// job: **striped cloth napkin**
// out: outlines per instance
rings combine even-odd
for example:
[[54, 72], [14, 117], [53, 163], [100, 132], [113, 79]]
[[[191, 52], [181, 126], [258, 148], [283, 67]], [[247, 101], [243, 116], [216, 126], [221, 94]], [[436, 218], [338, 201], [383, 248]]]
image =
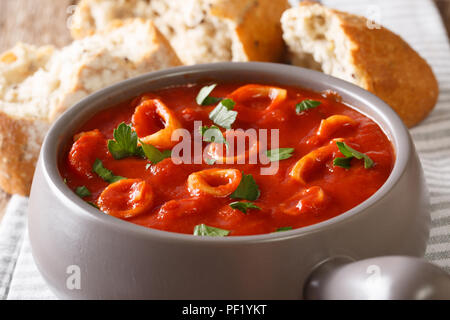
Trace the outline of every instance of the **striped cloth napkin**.
[[[429, 117], [418, 126], [410, 131], [422, 162], [431, 196], [432, 212], [432, 228], [425, 258], [450, 272], [450, 49], [448, 39], [439, 13], [431, 0], [324, 0], [323, 3], [331, 7], [365, 16], [387, 27], [400, 35], [430, 63], [439, 81], [440, 93], [438, 104]], [[9, 203], [5, 216], [0, 226], [0, 299], [54, 299], [55, 297], [45, 284], [36, 268], [31, 255], [26, 225], [26, 215], [27, 199], [15, 195]]]

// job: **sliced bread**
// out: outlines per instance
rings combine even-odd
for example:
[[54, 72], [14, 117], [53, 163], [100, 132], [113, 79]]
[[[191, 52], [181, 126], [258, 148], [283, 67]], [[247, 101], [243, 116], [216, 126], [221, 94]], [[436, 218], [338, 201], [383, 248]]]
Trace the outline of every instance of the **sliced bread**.
[[293, 64], [311, 68], [315, 68], [333, 76], [346, 80], [366, 89], [381, 98], [395, 110], [407, 126], [411, 127], [423, 119], [432, 109], [436, 103], [439, 91], [437, 82], [432, 70], [425, 60], [418, 55], [402, 38], [383, 27], [375, 28], [366, 18], [331, 9], [314, 2], [302, 2], [300, 6], [287, 10], [281, 17], [283, 36], [291, 55]]
[[284, 56], [284, 45], [281, 33], [280, 18], [283, 11], [289, 7], [287, 0], [135, 0], [82, 0], [77, 7], [72, 20], [71, 31], [74, 38], [81, 38], [107, 27], [113, 20], [131, 17], [140, 17], [153, 20], [155, 24], [167, 38], [184, 64], [191, 64], [224, 61], [281, 61]]
[[10, 50], [0, 55], [0, 188], [9, 193], [28, 195], [36, 162], [42, 141], [52, 121], [73, 104], [93, 92], [119, 81], [144, 73], [181, 64], [168, 42], [148, 20], [133, 19], [117, 22], [101, 32], [74, 42], [70, 45], [59, 50], [49, 47], [36, 47], [20, 43]]

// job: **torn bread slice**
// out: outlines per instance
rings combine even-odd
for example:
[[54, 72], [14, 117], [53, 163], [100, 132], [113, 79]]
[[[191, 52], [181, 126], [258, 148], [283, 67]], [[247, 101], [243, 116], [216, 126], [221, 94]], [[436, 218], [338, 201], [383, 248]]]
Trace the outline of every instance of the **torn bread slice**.
[[429, 65], [400, 37], [384, 27], [374, 28], [366, 18], [330, 9], [313, 2], [302, 2], [300, 6], [287, 10], [282, 17], [283, 37], [292, 56], [292, 63], [301, 66], [317, 69], [331, 75], [353, 83], [375, 94], [382, 99], [394, 109], [409, 128], [425, 118], [432, 109], [436, 103], [439, 91], [436, 79]]
[[141, 0], [82, 0], [77, 7], [72, 20], [71, 31], [74, 38], [80, 38], [107, 27], [113, 20], [131, 17], [140, 17], [153, 20], [155, 24], [167, 38], [184, 64], [191, 64], [224, 61], [281, 61], [284, 56], [284, 44], [282, 38], [280, 21], [281, 13], [289, 7], [287, 0]]
[[[18, 193], [27, 196], [30, 185], [42, 141], [50, 125], [47, 119], [47, 108], [44, 101], [36, 103], [34, 108], [27, 103], [23, 103], [18, 91], [22, 83], [38, 71], [45, 67], [56, 50], [51, 46], [39, 47], [19, 43], [12, 49], [0, 55], [0, 188], [9, 193]], [[36, 92], [40, 88], [35, 88]]]
[[29, 193], [35, 165], [43, 138], [53, 120], [72, 105], [91, 93], [119, 81], [144, 73], [182, 64], [168, 43], [149, 20], [133, 19], [116, 23], [101, 33], [75, 41], [70, 45], [59, 50], [49, 47], [38, 48], [30, 45], [20, 44], [0, 56], [0, 187], [7, 192], [25, 195]]

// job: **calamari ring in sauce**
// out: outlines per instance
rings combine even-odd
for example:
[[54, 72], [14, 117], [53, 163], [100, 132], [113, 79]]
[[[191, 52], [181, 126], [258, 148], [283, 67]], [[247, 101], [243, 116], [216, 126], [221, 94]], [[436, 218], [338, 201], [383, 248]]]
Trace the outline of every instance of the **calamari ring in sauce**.
[[[212, 142], [205, 149], [206, 154], [211, 158], [222, 163], [231, 163], [242, 164], [246, 162], [248, 163], [252, 161], [257, 157], [258, 151], [258, 141], [256, 136], [248, 135], [246, 136], [244, 131], [240, 129], [236, 130], [228, 131], [223, 134], [229, 143], [225, 146], [224, 144]], [[244, 142], [246, 143], [239, 143]]]
[[216, 197], [224, 197], [228, 196], [236, 190], [241, 181], [242, 176], [240, 171], [235, 169], [207, 169], [190, 174], [187, 181], [189, 190], [193, 196], [203, 194], [207, 194]]
[[122, 179], [107, 186], [100, 195], [97, 202], [99, 209], [106, 213], [119, 218], [128, 218], [136, 216], [150, 208], [153, 202], [153, 192], [150, 184], [145, 181], [138, 179]]
[[[144, 143], [148, 143], [160, 148], [169, 148], [175, 145], [177, 143], [171, 140], [172, 133], [177, 129], [182, 128], [177, 118], [169, 108], [162, 102], [158, 99], [143, 99], [136, 109], [132, 117], [132, 121], [133, 127]], [[158, 127], [159, 116], [162, 120], [162, 128]]]

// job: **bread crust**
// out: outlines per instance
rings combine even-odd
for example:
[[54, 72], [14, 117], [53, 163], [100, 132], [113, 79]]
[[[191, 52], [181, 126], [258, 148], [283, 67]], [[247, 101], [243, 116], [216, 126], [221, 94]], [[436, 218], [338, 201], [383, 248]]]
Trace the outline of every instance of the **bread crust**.
[[367, 19], [338, 12], [342, 23], [342, 29], [355, 46], [352, 50], [353, 63], [365, 83], [365, 88], [381, 98], [395, 110], [407, 126], [411, 127], [423, 120], [433, 108], [437, 102], [439, 91], [438, 83], [431, 68], [426, 61], [399, 36], [384, 27], [377, 29], [367, 29]]
[[[351, 44], [350, 53], [352, 64], [356, 71], [359, 84], [364, 88], [378, 96], [394, 109], [408, 127], [412, 127], [426, 117], [436, 104], [439, 92], [438, 83], [431, 68], [425, 60], [404, 41], [401, 37], [384, 27], [376, 28], [369, 28], [367, 18], [327, 8], [322, 6], [339, 19], [341, 29]], [[321, 6], [315, 2], [303, 2], [300, 7], [292, 10], [301, 10], [310, 6]]]
[[[89, 2], [85, 0], [82, 0], [77, 4], [75, 12], [71, 18], [72, 18], [70, 26], [70, 32], [72, 37], [76, 40], [93, 34], [95, 30], [95, 22], [93, 18], [90, 14], [90, 7]], [[87, 20], [89, 21], [83, 21], [81, 17], [88, 17]], [[88, 28], [83, 24], [87, 24], [86, 23], [90, 26]]]
[[29, 194], [37, 160], [39, 155], [40, 147], [46, 132], [51, 124], [43, 119], [25, 118], [17, 118], [0, 111], [0, 188], [10, 194], [19, 194], [27, 197]]
[[[283, 12], [290, 6], [287, 0], [211, 0], [210, 15], [220, 19], [229, 24], [231, 28], [230, 32], [235, 32], [229, 36], [239, 42], [239, 50], [233, 50], [233, 61], [265, 61], [280, 62], [284, 59], [285, 47], [282, 37], [280, 18]], [[92, 13], [95, 6], [99, 6], [98, 0], [82, 0], [79, 4], [76, 10], [72, 21], [71, 32], [72, 36], [77, 39], [87, 36], [95, 32], [95, 28], [101, 28], [96, 22], [95, 18]], [[118, 18], [128, 17], [132, 12], [131, 8], [139, 5], [139, 0], [130, 0], [128, 1], [122, 1], [116, 5], [121, 7], [124, 11], [119, 13], [119, 10], [112, 10], [114, 15]], [[112, 17], [97, 18], [103, 23]], [[196, 63], [204, 63], [209, 61], [196, 61]]]
[[235, 31], [241, 43], [245, 55], [248, 61], [264, 61], [281, 62], [284, 57], [285, 49], [285, 45], [283, 40], [280, 19], [283, 12], [290, 7], [289, 3], [285, 0], [231, 0], [225, 1], [221, 0], [211, 7], [211, 12], [213, 15], [227, 19], [233, 22]]
[[[93, 56], [80, 67], [74, 75], [74, 79], [72, 85], [72, 89], [51, 111], [49, 115], [50, 121], [53, 121], [66, 110], [71, 106], [89, 94], [92, 90], [88, 88], [87, 81], [106, 69], [105, 65], [96, 66], [91, 64], [101, 60], [109, 61], [106, 65], [115, 67], [121, 70], [126, 70], [135, 69], [127, 75], [131, 77], [142, 73], [147, 70], [156, 70], [155, 66], [160, 66], [165, 67], [183, 65], [167, 40], [154, 25], [151, 21], [139, 18], [119, 20], [114, 21], [104, 30], [97, 33], [101, 35], [107, 35], [115, 30], [137, 22], [137, 20], [148, 27], [147, 33], [151, 35], [152, 47], [152, 51], [147, 52], [139, 61], [133, 61], [134, 66], [130, 66], [131, 62], [123, 60], [122, 58], [109, 56], [107, 51], [100, 52], [95, 56]], [[163, 57], [165, 61], [157, 61]]]

